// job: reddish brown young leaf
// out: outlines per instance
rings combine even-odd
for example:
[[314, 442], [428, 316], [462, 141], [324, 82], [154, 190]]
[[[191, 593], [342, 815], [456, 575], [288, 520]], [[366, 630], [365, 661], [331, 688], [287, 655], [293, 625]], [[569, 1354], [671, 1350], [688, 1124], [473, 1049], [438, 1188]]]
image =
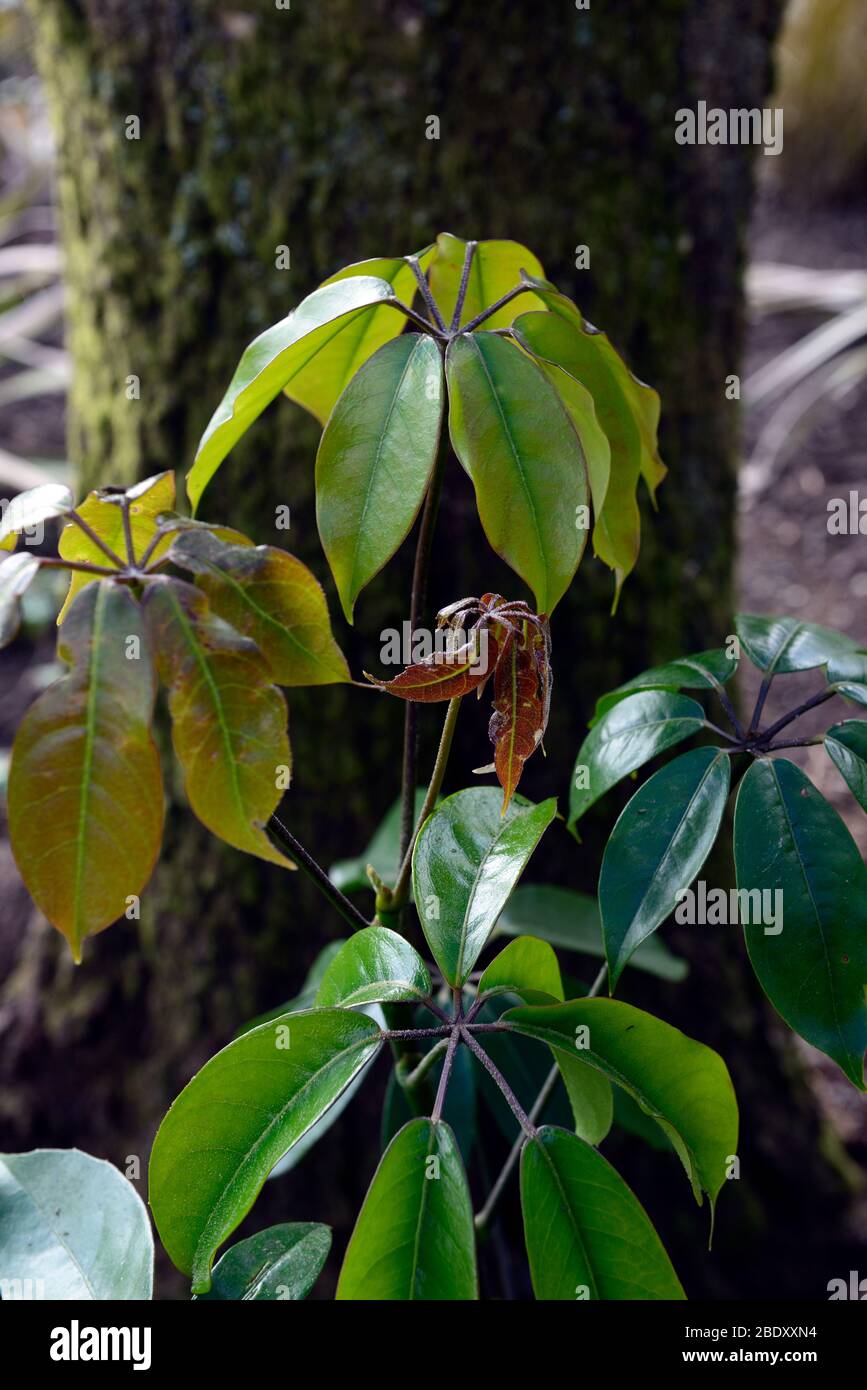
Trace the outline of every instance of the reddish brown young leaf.
[[489, 736], [495, 748], [495, 771], [504, 790], [503, 814], [507, 808], [520, 779], [524, 764], [541, 743], [547, 719], [550, 680], [546, 631], [539, 632], [526, 623], [520, 632], [509, 634], [504, 644], [494, 680], [494, 708], [489, 727]]
[[498, 644], [493, 634], [487, 631], [480, 631], [473, 634], [464, 646], [453, 652], [436, 653], [422, 661], [409, 666], [391, 681], [381, 681], [365, 673], [369, 679], [381, 689], [402, 699], [418, 702], [433, 702], [449, 700], [466, 694], [483, 686], [496, 666], [498, 658]]

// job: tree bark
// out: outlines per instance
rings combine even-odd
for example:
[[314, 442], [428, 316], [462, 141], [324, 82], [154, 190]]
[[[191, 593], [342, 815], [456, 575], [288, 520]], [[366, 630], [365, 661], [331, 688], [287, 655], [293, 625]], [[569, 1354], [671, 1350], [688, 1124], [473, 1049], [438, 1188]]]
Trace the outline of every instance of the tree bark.
[[[612, 620], [610, 575], [588, 558], [554, 620], [556, 680], [548, 758], [528, 768], [527, 794], [562, 794], [595, 696], [650, 663], [718, 643], [731, 629], [737, 406], [725, 397], [726, 376], [738, 371], [743, 333], [741, 283], [755, 150], [674, 143], [675, 110], [683, 106], [761, 107], [770, 82], [770, 48], [781, 0], [622, 0], [586, 10], [453, 0], [376, 0], [236, 10], [196, 0], [40, 0], [32, 5], [38, 63], [55, 113], [74, 381], [70, 402], [70, 446], [83, 486], [123, 482], [170, 467], [183, 473], [245, 344], [343, 263], [421, 248], [439, 231], [522, 240], [663, 395], [662, 451], [671, 469], [655, 518], [645, 506], [643, 555]], [[22, 1143], [78, 1144], [122, 1163], [125, 1153], [144, 1154], [161, 1112], [192, 1072], [246, 1018], [292, 995], [319, 945], [342, 930], [307, 884], [227, 850], [194, 823], [176, 791], [161, 865], [146, 895], [140, 930], [121, 924], [91, 943], [84, 968], [72, 971], [55, 936], [33, 922], [2, 997], [5, 1127]], [[750, 982], [741, 951], [702, 937], [689, 987], [650, 995], [669, 1018], [724, 1052], [747, 1104], [737, 1227], [775, 1226], [792, 1191], [810, 1192], [819, 1223], [842, 1210], [845, 1185], [821, 1152], [820, 1125], [797, 1071]], [[323, 863], [361, 848], [397, 790], [402, 709], [396, 703], [347, 688], [290, 693], [297, 774], [283, 810], [295, 832]], [[256, 541], [287, 545], [327, 581], [312, 508], [316, 426], [285, 400], [272, 407], [233, 452], [207, 496], [205, 514], [246, 528]], [[430, 610], [464, 593], [519, 590], [480, 536], [467, 480], [451, 461], [430, 594]], [[324, 1215], [345, 1227], [370, 1175], [371, 1145], [361, 1109], [292, 1183], [292, 1216]], [[337, 629], [355, 670], [375, 665], [381, 631], [407, 616], [410, 545], [359, 602], [357, 630]], [[583, 849], [555, 830], [532, 877], [557, 872], [575, 886], [594, 887], [611, 801], [594, 817]], [[462, 710], [448, 790], [467, 784], [485, 736], [481, 714]], [[422, 770], [430, 766], [439, 718], [423, 717]], [[715, 1272], [715, 1292], [740, 1292], [735, 1267]], [[275, 507], [292, 507], [290, 534], [275, 533]], [[590, 247], [590, 271], [574, 269], [577, 246]], [[289, 246], [291, 271], [275, 268], [279, 247]], [[427, 116], [439, 116], [440, 139], [426, 139]], [[140, 400], [128, 400], [129, 378], [140, 381]]]

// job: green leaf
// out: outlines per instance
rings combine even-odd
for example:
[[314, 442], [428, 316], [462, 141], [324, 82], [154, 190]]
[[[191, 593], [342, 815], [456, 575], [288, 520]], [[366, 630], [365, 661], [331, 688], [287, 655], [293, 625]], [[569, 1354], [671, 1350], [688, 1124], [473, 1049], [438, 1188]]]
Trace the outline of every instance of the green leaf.
[[446, 798], [425, 822], [417, 839], [413, 855], [413, 876], [415, 900], [426, 938], [446, 980], [455, 987], [466, 981], [503, 907], [545, 829], [556, 814], [556, 800], [550, 799], [537, 806], [517, 796], [501, 816], [499, 792], [492, 788], [470, 788]]
[[512, 993], [529, 1002], [549, 1002], [563, 999], [563, 987], [556, 955], [549, 944], [531, 936], [519, 936], [499, 952], [485, 969], [479, 981], [478, 990], [479, 997], [489, 994]]
[[546, 1125], [524, 1147], [521, 1158], [521, 1195], [526, 1243], [534, 1292], [538, 1300], [677, 1300], [686, 1298], [667, 1254], [649, 1218], [634, 1194], [604, 1157], [567, 1131]]
[[742, 613], [735, 616], [735, 631], [750, 660], [760, 669], [769, 675], [808, 670], [822, 665], [838, 656], [845, 656], [856, 649], [856, 643], [839, 632], [790, 617], [769, 617]]
[[578, 524], [590, 499], [584, 455], [564, 405], [546, 376], [519, 348], [493, 333], [479, 332], [454, 338], [447, 349], [446, 364], [450, 406], [449, 425], [453, 449], [473, 482], [480, 519], [491, 546], [534, 592], [538, 611], [550, 615], [572, 580], [586, 544], [587, 530]]
[[829, 729], [824, 736], [825, 749], [840, 772], [862, 809], [867, 810], [867, 721], [857, 720], [848, 720]]
[[0, 650], [12, 642], [17, 635], [20, 625], [20, 600], [39, 570], [39, 561], [36, 555], [23, 551], [0, 560]]
[[356, 597], [392, 556], [410, 531], [428, 486], [437, 454], [443, 410], [443, 373], [441, 352], [430, 335], [407, 333], [382, 346], [357, 372], [336, 404], [321, 439], [316, 462], [316, 514], [321, 539], [347, 619], [351, 622]]
[[[286, 395], [306, 409], [324, 426], [339, 397], [361, 366], [382, 346], [403, 332], [407, 320], [388, 305], [379, 304], [361, 311], [346, 332], [340, 332], [319, 349], [308, 365], [301, 369], [284, 390]], [[358, 277], [375, 278], [391, 284], [395, 296], [410, 307], [417, 290], [417, 282], [406, 256], [370, 259], [347, 266], [324, 281], [323, 287]], [[416, 255], [423, 271], [433, 258], [435, 248], [430, 246]]]
[[58, 636], [58, 653], [71, 669], [31, 705], [17, 730], [9, 775], [8, 804], [10, 839], [16, 862], [30, 894], [51, 923], [68, 939], [75, 961], [80, 961], [82, 941], [120, 918], [149, 881], [162, 839], [164, 803], [160, 763], [150, 728], [156, 687], [151, 650], [138, 606], [126, 589], [107, 580], [89, 587], [79, 596]]
[[[759, 982], [779, 1015], [802, 1037], [832, 1058], [858, 1089], [865, 1090], [863, 1062], [867, 1041], [867, 871], [854, 841], [839, 816], [798, 767], [786, 759], [754, 761], [739, 786], [733, 832], [738, 889], [762, 892], [763, 914], [751, 910], [752, 924], [743, 925], [747, 948]], [[768, 930], [766, 903], [778, 922]], [[765, 917], [765, 926], [755, 922], [756, 915]], [[783, 896], [764, 900], [764, 893]]]
[[[136, 555], [140, 559], [157, 533], [159, 515], [171, 511], [175, 502], [175, 474], [167, 470], [144, 480], [125, 491], [130, 500], [130, 526]], [[121, 558], [127, 557], [122, 510], [118, 502], [118, 493], [100, 489], [90, 493], [76, 509], [79, 515], [100, 538]], [[68, 522], [62, 529], [58, 545], [59, 556], [69, 561], [107, 566], [111, 563], [97, 544], [75, 522]], [[70, 573], [67, 596], [56, 621], [61, 625], [77, 595], [81, 590], [95, 581], [96, 577], [86, 572], [76, 571]], [[157, 558], [167, 550], [170, 542], [168, 538], [156, 546], [151, 559]]]
[[171, 546], [171, 561], [196, 574], [196, 586], [206, 594], [211, 611], [254, 642], [265, 657], [275, 683], [288, 687], [327, 684], [352, 680], [346, 661], [332, 636], [325, 594], [312, 573], [299, 559], [280, 549], [268, 546], [249, 547], [227, 544], [206, 529], [182, 533]]
[[631, 799], [619, 817], [604, 852], [599, 885], [599, 902], [612, 992], [633, 951], [675, 910], [681, 892], [688, 888], [701, 869], [719, 833], [730, 787], [730, 758], [723, 750], [701, 747], [679, 756], [652, 776]]
[[345, 1010], [311, 1010], [261, 1025], [231, 1043], [208, 1062], [189, 1082], [164, 1118], [152, 1147], [149, 1172], [150, 1205], [165, 1249], [178, 1268], [191, 1275], [194, 1294], [208, 1292], [214, 1254], [249, 1211], [272, 1168], [334, 1102], [381, 1046], [380, 1028], [365, 1015]]
[[728, 656], [723, 649], [716, 649], [684, 657], [648, 670], [599, 698], [591, 725], [595, 724], [613, 706], [639, 689], [660, 689], [674, 691], [685, 689], [715, 689], [729, 681], [738, 669], [738, 661]]
[[141, 604], [162, 680], [168, 685], [173, 745], [184, 774], [186, 792], [194, 813], [213, 833], [235, 847], [284, 867], [290, 863], [271, 845], [264, 828], [281, 799], [291, 763], [284, 696], [270, 683], [270, 671], [255, 645], [209, 611], [206, 595], [192, 586], [176, 579], [159, 578], [150, 581]]
[[317, 1003], [319, 1007], [350, 1007], [366, 1003], [388, 1001], [421, 1001], [430, 996], [432, 987], [429, 973], [422, 959], [408, 941], [390, 929], [376, 925], [362, 930], [349, 939], [327, 967], [318, 990]]
[[698, 733], [705, 725], [704, 711], [696, 700], [667, 691], [648, 690], [635, 693], [612, 707], [590, 730], [579, 751], [573, 771], [568, 824], [571, 829], [588, 809], [619, 781], [645, 764], [657, 754]]
[[324, 1265], [331, 1247], [331, 1231], [328, 1226], [316, 1223], [284, 1223], [265, 1229], [231, 1247], [214, 1267], [210, 1292], [196, 1296], [203, 1301], [304, 1300], [315, 1283]]
[[[303, 371], [315, 363], [319, 354], [340, 339], [348, 367], [369, 325], [366, 312], [376, 306], [383, 306], [394, 297], [393, 286], [380, 277], [364, 275], [327, 283], [305, 298], [291, 314], [262, 333], [246, 348], [224, 396], [202, 436], [193, 465], [187, 476], [187, 492], [195, 513], [204, 490], [234, 444], [282, 390], [302, 391], [305, 405], [315, 394]], [[405, 319], [394, 310], [390, 310], [401, 328]], [[330, 378], [336, 386], [338, 375], [331, 366]]]
[[[544, 271], [540, 262], [524, 245], [508, 240], [478, 241], [473, 260], [461, 317], [461, 325], [465, 324], [522, 282], [522, 271], [533, 277], [544, 278]], [[451, 323], [457, 299], [465, 257], [466, 241], [447, 233], [437, 236], [436, 251], [430, 271], [431, 289], [447, 326]], [[485, 329], [508, 328], [517, 314], [542, 306], [542, 301], [532, 294], [527, 293], [516, 298], [485, 321]]]
[[364, 1202], [344, 1259], [336, 1294], [337, 1301], [461, 1301], [478, 1299], [473, 1216], [465, 1173], [451, 1128], [445, 1123], [419, 1117], [409, 1122], [393, 1139], [380, 1162]]
[[[401, 800], [399, 796], [392, 804], [363, 853], [353, 858], [337, 861], [329, 868], [329, 878], [343, 892], [371, 890], [371, 883], [366, 873], [366, 868], [369, 863], [384, 882], [393, 886], [399, 870], [399, 852], [401, 809]], [[415, 798], [414, 823], [418, 822], [426, 795], [426, 787], [417, 787]]]
[[728, 1161], [736, 1152], [738, 1115], [733, 1087], [725, 1063], [715, 1052], [652, 1015], [614, 999], [587, 998], [550, 1006], [525, 1006], [507, 1011], [501, 1019], [521, 1032], [594, 1067], [631, 1094], [645, 1112], [652, 1116], [670, 1139], [688, 1174], [697, 1202], [706, 1191], [713, 1204], [725, 1180]]
[[73, 495], [64, 485], [49, 483], [22, 492], [5, 505], [0, 516], [0, 541], [68, 512], [73, 507]]
[[[496, 933], [517, 936], [527, 933], [540, 937], [555, 946], [598, 957], [604, 957], [605, 953], [598, 905], [595, 897], [556, 886], [527, 884], [518, 886], [509, 899], [498, 921]], [[639, 946], [631, 958], [628, 965], [663, 979], [678, 982], [688, 975], [688, 963], [673, 955], [658, 936], [652, 936]]]
[[[590, 393], [573, 377], [559, 366], [544, 359], [533, 357], [536, 363], [554, 387], [564, 406], [580, 443], [585, 458], [594, 514], [598, 521], [603, 514], [611, 476], [611, 452], [608, 440], [598, 421]], [[599, 544], [600, 537], [594, 528], [594, 553], [601, 554]], [[514, 336], [523, 347], [524, 341], [519, 335]], [[539, 315], [544, 318], [553, 321], [553, 315]]]
[[77, 1150], [39, 1149], [24, 1154], [0, 1154], [0, 1267], [4, 1300], [35, 1298], [56, 1301], [113, 1300], [151, 1300], [153, 1277], [153, 1241], [147, 1210], [132, 1185], [113, 1165]]
[[836, 687], [837, 693], [844, 698], [853, 702], [861, 706], [867, 706], [867, 684], [851, 682], [840, 682]]
[[578, 1060], [577, 1056], [570, 1056], [561, 1050], [554, 1050], [553, 1054], [566, 1090], [573, 1116], [575, 1133], [586, 1142], [595, 1146], [603, 1141], [611, 1129], [614, 1111], [614, 1096], [610, 1081], [600, 1072]]

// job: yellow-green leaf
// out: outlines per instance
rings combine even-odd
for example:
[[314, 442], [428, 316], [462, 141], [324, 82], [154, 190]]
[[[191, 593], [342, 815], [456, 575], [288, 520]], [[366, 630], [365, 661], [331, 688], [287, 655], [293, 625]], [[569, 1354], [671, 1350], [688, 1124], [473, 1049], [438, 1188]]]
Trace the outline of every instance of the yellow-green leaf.
[[[490, 240], [478, 242], [473, 259], [460, 324], [465, 324], [522, 282], [522, 270], [531, 276], [544, 278], [544, 270], [536, 256], [523, 245], [509, 240]], [[431, 289], [447, 325], [451, 322], [457, 300], [467, 243], [451, 234], [443, 233], [438, 236], [430, 276]], [[485, 322], [485, 329], [508, 327], [517, 314], [544, 307], [543, 302], [533, 294], [526, 293], [511, 301]]]

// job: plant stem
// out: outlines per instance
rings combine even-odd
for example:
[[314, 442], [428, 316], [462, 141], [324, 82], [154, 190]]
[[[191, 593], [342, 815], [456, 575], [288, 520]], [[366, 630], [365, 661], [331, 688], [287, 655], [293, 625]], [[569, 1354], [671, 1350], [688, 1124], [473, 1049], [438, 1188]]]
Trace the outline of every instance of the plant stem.
[[468, 241], [466, 245], [464, 261], [460, 283], [454, 311], [450, 326], [450, 332], [454, 333], [458, 330], [467, 292], [472, 263], [477, 247], [477, 241]]
[[125, 494], [121, 499], [120, 504], [122, 515], [125, 543], [129, 565], [134, 568], [137, 564], [133, 540], [130, 513], [130, 500]]
[[530, 1138], [535, 1137], [536, 1130], [508, 1083], [490, 1057], [476, 1041], [465, 1025], [461, 1025], [461, 1036], [466, 1044], [492, 1077], [512, 1110], [526, 1136]]
[[499, 299], [482, 311], [466, 324], [461, 331], [467, 333], [472, 331], [485, 321], [492, 316], [513, 299], [522, 293], [533, 292], [533, 285], [523, 284], [513, 288]]
[[760, 740], [763, 745], [770, 740], [779, 732], [806, 712], [833, 698], [837, 692], [832, 689], [826, 689], [812, 697], [783, 717], [760, 734]]
[[433, 1037], [439, 1038], [450, 1037], [454, 1031], [454, 1025], [450, 1023], [436, 1028], [392, 1029], [382, 1030], [382, 1036], [388, 1040], [403, 1039], [421, 1039]]
[[84, 561], [68, 561], [60, 557], [38, 557], [40, 567], [48, 567], [61, 568], [103, 576], [115, 576], [118, 572], [116, 568], [100, 566]]
[[414, 1069], [401, 1079], [400, 1083], [404, 1089], [411, 1089], [415, 1087], [442, 1053], [448, 1049], [451, 1035], [442, 1037], [423, 1057]]
[[710, 720], [704, 719], [705, 726], [730, 743], [737, 744], [742, 741], [721, 728]]
[[434, 808], [441, 789], [450, 751], [462, 697], [458, 696], [449, 701], [435, 763], [426, 795], [417, 821], [412, 832], [399, 872], [392, 896], [392, 907], [399, 910], [407, 899], [411, 873], [412, 855], [418, 832]]
[[762, 681], [747, 733], [747, 739], [756, 733], [763, 709], [774, 677], [773, 673], [765, 676]]
[[726, 690], [720, 685], [716, 687], [716, 692], [724, 711], [729, 719], [736, 734], [738, 739], [743, 741], [745, 737], [745, 731], [738, 717], [733, 704]]
[[[506, 1185], [523, 1147], [525, 1137], [523, 1133], [517, 1138], [498, 1177], [495, 1182], [484, 1205], [474, 1219], [475, 1228], [482, 1231], [486, 1226]], [[555, 1087], [559, 1074], [559, 1068], [556, 1061], [548, 1074], [537, 1096], [529, 1115], [530, 1122], [534, 1125], [542, 1113]], [[595, 997], [604, 984], [607, 966], [602, 965], [586, 997]]]
[[438, 1123], [441, 1118], [456, 1051], [461, 1035], [459, 1027], [455, 1025], [452, 1029], [440, 1078], [431, 1118], [434, 1123]]
[[114, 568], [125, 569], [126, 565], [125, 561], [111, 549], [93, 529], [79, 514], [74, 508], [66, 514], [112, 562]]
[[775, 751], [781, 749], [797, 747], [819, 746], [824, 742], [823, 738], [805, 738], [775, 743], [770, 743], [765, 751]]
[[354, 931], [365, 929], [371, 925], [358, 910], [331, 881], [324, 870], [276, 816], [272, 815], [266, 829], [271, 838], [275, 840], [281, 850], [287, 850], [292, 858], [318, 888], [321, 893], [338, 912]]
[[448, 336], [447, 332], [432, 324], [414, 310], [395, 297], [381, 301], [394, 307], [425, 332], [438, 339], [445, 340]]
[[443, 319], [438, 306], [431, 292], [430, 287], [416, 256], [408, 256], [407, 260], [414, 274], [423, 298], [428, 309], [433, 316], [434, 322], [442, 331], [446, 332], [446, 325]]

